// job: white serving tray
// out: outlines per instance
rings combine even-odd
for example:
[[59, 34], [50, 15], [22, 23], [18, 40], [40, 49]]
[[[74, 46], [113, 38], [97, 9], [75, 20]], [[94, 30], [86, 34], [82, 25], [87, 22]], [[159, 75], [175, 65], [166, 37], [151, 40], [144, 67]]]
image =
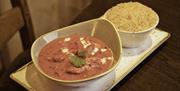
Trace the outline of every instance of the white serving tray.
[[[139, 64], [148, 56], [164, 42], [170, 37], [170, 34], [166, 32], [159, 29], [154, 29], [156, 30], [152, 32], [150, 36], [144, 44], [144, 45], [141, 46], [137, 48], [123, 48], [123, 54], [122, 59], [121, 59], [119, 64], [116, 69], [116, 76], [114, 82], [111, 86], [107, 87], [106, 91], [111, 89], [119, 82], [129, 73]], [[32, 91], [36, 91], [37, 88], [42, 88], [40, 80], [38, 80], [38, 73], [36, 69], [32, 63], [33, 62], [30, 62], [19, 69], [10, 75], [11, 78], [18, 83], [24, 87], [28, 90]], [[36, 87], [33, 86], [37, 85], [36, 86]]]

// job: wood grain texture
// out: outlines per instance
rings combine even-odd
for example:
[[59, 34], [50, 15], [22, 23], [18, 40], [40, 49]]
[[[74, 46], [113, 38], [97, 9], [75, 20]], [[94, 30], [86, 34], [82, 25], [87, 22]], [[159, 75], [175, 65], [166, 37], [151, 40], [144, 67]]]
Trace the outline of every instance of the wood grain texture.
[[5, 45], [6, 42], [18, 31], [23, 27], [24, 23], [21, 13], [20, 9], [17, 7], [15, 8], [14, 8], [6, 12], [0, 16], [0, 48]]
[[27, 4], [27, 0], [11, 0], [11, 3], [13, 7], [20, 7], [20, 9], [22, 13], [22, 14], [25, 24], [20, 32], [20, 34], [22, 41], [23, 49], [25, 50], [30, 48], [35, 39], [34, 31], [31, 17], [29, 10], [29, 8]]
[[[180, 26], [179, 27], [180, 21], [180, 1], [178, 0], [136, 0], [150, 7], [155, 10], [158, 14], [160, 18], [160, 21], [158, 27], [159, 28], [168, 32], [171, 33], [171, 37], [162, 45], [146, 59], [136, 68], [112, 89], [112, 91], [180, 91], [180, 40], [180, 30], [179, 32]], [[94, 0], [93, 3], [80, 14], [72, 24], [76, 23], [91, 19], [100, 17], [104, 14], [106, 10], [119, 3], [130, 1], [128, 0], [105, 0], [107, 1], [101, 0]]]

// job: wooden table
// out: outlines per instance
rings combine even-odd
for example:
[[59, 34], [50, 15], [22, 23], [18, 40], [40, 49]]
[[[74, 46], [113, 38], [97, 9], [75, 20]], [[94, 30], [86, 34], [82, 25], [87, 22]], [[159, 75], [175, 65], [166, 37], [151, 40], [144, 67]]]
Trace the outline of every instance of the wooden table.
[[[136, 0], [152, 8], [159, 14], [160, 20], [158, 27], [159, 28], [168, 32], [171, 33], [171, 37], [162, 45], [146, 59], [136, 68], [127, 76], [112, 89], [112, 91], [180, 91], [180, 11], [180, 1], [178, 0]], [[104, 14], [106, 10], [119, 3], [122, 2], [129, 1], [127, 0], [94, 0], [91, 5], [84, 10], [73, 22], [73, 24], [95, 18], [97, 18]]]

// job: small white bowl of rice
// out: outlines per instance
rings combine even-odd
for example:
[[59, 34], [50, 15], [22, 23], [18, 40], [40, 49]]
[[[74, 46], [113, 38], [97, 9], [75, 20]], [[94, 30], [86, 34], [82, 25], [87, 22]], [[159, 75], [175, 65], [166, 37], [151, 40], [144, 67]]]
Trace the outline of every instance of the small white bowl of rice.
[[159, 22], [159, 18], [157, 13], [155, 11], [148, 7], [138, 2], [129, 2], [125, 3], [122, 3], [118, 4], [115, 6], [111, 8], [105, 13], [103, 17], [108, 20], [111, 21], [118, 31], [120, 35], [122, 42], [123, 47], [138, 47], [144, 44], [144, 43], [147, 39], [147, 38], [154, 29], [155, 29]]

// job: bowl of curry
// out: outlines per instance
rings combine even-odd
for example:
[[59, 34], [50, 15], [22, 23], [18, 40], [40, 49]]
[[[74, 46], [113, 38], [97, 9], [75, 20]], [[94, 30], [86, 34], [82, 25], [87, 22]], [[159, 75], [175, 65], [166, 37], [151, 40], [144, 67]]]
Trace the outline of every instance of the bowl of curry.
[[[121, 40], [120, 42], [120, 37], [117, 32], [113, 25], [107, 20], [105, 19], [93, 19], [95, 20], [91, 20], [70, 26], [60, 29], [51, 32], [41, 36], [33, 43], [31, 51], [31, 54], [33, 62], [36, 68], [43, 77], [46, 78], [47, 82], [50, 83], [63, 85], [70, 86], [87, 86], [96, 81], [105, 77], [109, 79], [111, 78], [110, 82], [112, 83], [115, 78], [115, 75], [109, 75], [108, 77], [108, 74], [114, 74], [115, 68], [118, 64], [120, 60], [122, 51]], [[103, 80], [99, 82], [103, 82], [101, 83], [104, 84]], [[93, 88], [89, 90], [94, 90]], [[103, 79], [106, 80], [108, 79]]]

